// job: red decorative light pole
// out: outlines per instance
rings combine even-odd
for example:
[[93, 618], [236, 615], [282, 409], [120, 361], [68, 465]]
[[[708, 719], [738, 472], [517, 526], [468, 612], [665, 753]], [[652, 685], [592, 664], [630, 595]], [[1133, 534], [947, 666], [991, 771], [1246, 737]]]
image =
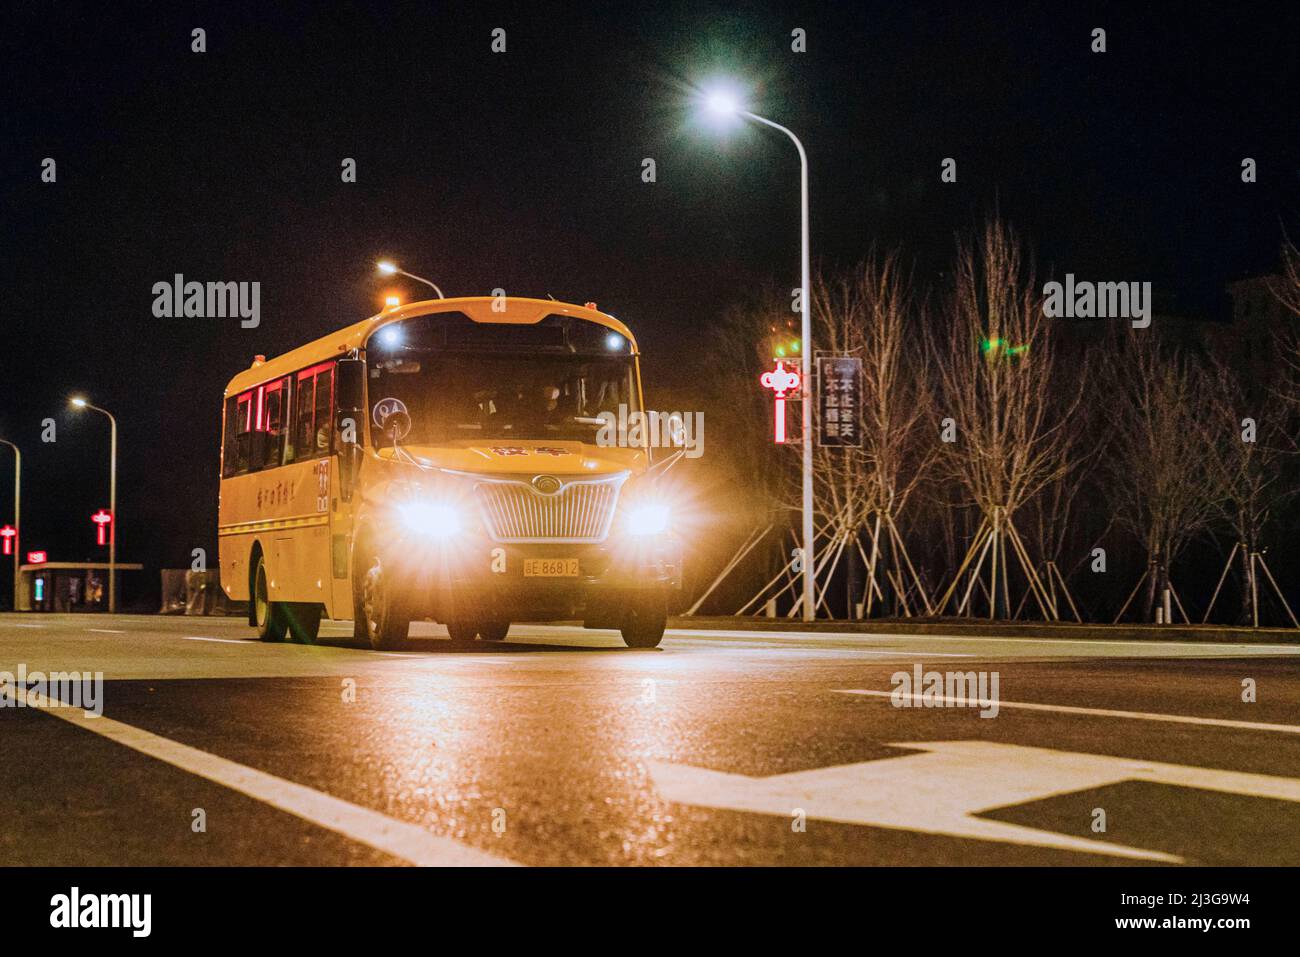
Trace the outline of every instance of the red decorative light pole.
[[100, 547], [108, 544], [109, 538], [109, 528], [112, 522], [112, 514], [108, 510], [101, 508], [91, 516], [91, 520], [96, 524], [97, 543]]
[[777, 360], [776, 369], [761, 374], [760, 381], [763, 386], [774, 391], [775, 422], [774, 431], [774, 441], [780, 445], [786, 442], [786, 417], [785, 408], [786, 392], [798, 389], [801, 382], [800, 373], [785, 369], [782, 360]]

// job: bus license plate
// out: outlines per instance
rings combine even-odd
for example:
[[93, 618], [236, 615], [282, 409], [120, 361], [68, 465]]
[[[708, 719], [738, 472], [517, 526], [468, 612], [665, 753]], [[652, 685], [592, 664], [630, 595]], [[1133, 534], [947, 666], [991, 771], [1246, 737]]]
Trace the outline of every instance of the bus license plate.
[[524, 559], [524, 577], [576, 577], [579, 573], [579, 561], [575, 558], [565, 558], [561, 559]]

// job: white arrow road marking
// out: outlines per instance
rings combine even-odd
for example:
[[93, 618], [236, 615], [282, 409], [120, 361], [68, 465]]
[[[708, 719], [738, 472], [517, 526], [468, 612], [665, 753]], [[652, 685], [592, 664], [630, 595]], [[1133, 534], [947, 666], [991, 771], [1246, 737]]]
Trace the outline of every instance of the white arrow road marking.
[[[1009, 702], [998, 700], [997, 707], [1071, 714], [1224, 727], [1239, 729], [1300, 734], [1300, 726], [1194, 716], [1101, 709], [1054, 704]], [[889, 698], [894, 695], [894, 691], [854, 689], [837, 689], [837, 693]], [[931, 695], [929, 699], [948, 704], [970, 707], [974, 705], [974, 697], [970, 700], [941, 695]], [[921, 704], [926, 700], [923, 693], [898, 693]]]
[[[30, 701], [34, 696], [38, 706], [49, 714], [143, 754], [253, 798], [278, 809], [419, 866], [511, 866], [514, 862], [431, 833], [423, 828], [278, 777], [105, 717], [88, 717], [81, 708], [69, 708], [42, 695], [27, 694]], [[15, 700], [8, 685], [3, 696]]]
[[1183, 859], [1164, 853], [974, 817], [988, 811], [1128, 781], [1141, 781], [1300, 802], [1300, 780], [980, 741], [892, 743], [888, 745], [925, 753], [759, 778], [661, 762], [650, 763], [650, 773], [659, 792], [669, 801], [724, 810], [737, 810], [788, 817], [801, 807], [809, 818], [940, 835], [1175, 863]]

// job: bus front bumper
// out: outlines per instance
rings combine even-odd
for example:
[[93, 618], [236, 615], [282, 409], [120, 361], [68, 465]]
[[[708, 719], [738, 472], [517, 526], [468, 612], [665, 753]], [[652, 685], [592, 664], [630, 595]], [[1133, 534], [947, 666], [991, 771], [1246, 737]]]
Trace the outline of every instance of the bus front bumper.
[[639, 540], [588, 544], [544, 543], [506, 544], [483, 538], [408, 552], [417, 614], [440, 621], [463, 617], [530, 621], [582, 619], [588, 627], [618, 627], [630, 602], [649, 597], [662, 598], [670, 612], [676, 610], [682, 587], [682, 549], [680, 541], [669, 536], [654, 536]]

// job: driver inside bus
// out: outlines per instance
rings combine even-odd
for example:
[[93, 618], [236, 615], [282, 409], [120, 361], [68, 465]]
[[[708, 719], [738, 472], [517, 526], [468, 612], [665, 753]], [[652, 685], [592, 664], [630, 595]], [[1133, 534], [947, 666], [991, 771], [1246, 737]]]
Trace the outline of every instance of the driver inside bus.
[[558, 414], [560, 389], [551, 383], [543, 386], [515, 387], [512, 395], [508, 393], [498, 407], [498, 415], [503, 414], [514, 432], [538, 430], [548, 425], [554, 425], [563, 417]]

